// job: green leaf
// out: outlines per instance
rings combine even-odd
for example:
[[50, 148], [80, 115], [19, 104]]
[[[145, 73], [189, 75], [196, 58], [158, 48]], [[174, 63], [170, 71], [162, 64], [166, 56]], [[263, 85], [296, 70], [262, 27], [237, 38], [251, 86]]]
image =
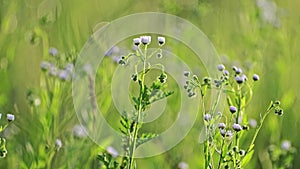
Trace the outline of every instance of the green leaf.
[[[247, 152], [247, 153], [243, 159], [242, 160], [242, 167], [245, 167], [250, 161], [251, 160], [254, 153], [254, 150], [249, 151], [251, 152]], [[254, 147], [254, 144], [253, 145]]]

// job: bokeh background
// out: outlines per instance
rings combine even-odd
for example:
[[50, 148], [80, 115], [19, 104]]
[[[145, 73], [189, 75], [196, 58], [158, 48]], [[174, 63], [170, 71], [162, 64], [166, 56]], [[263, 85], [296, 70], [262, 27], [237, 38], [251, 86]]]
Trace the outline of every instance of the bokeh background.
[[[288, 140], [299, 150], [300, 145], [299, 128], [299, 117], [300, 107], [298, 101], [300, 83], [299, 79], [300, 47], [300, 13], [298, 9], [300, 5], [300, 1], [292, 0], [281, 1], [277, 0], [229, 0], [225, 1], [219, 0], [146, 0], [142, 1], [130, 0], [90, 0], [86, 1], [70, 0], [30, 0], [23, 1], [0, 0], [0, 111], [4, 113], [10, 112], [16, 114], [16, 120], [2, 135], [6, 137], [8, 153], [6, 158], [0, 160], [0, 168], [36, 168], [43, 165], [40, 159], [44, 159], [44, 163], [50, 163], [51, 168], [97, 168], [95, 157], [102, 149], [86, 137], [77, 139], [71, 136], [74, 132], [74, 126], [78, 123], [72, 104], [71, 83], [56, 84], [59, 88], [58, 95], [52, 94], [58, 98], [57, 104], [50, 110], [60, 114], [58, 118], [61, 123], [57, 124], [57, 133], [52, 136], [45, 136], [47, 123], [41, 119], [49, 109], [33, 108], [28, 100], [28, 91], [33, 92], [31, 96], [43, 99], [45, 93], [41, 80], [44, 76], [40, 69], [40, 61], [49, 59], [48, 49], [53, 46], [66, 56], [75, 57], [92, 34], [102, 25], [120, 17], [139, 12], [163, 12], [173, 14], [188, 20], [204, 32], [214, 45], [223, 62], [228, 65], [235, 64], [245, 68], [254, 70], [260, 74], [261, 79], [254, 89], [254, 97], [248, 108], [249, 116], [258, 119], [261, 112], [266, 109], [270, 100], [280, 99], [286, 114], [282, 117], [270, 116], [257, 139], [254, 158], [248, 168], [270, 168], [270, 161], [267, 152], [267, 147], [271, 144], [280, 145], [281, 141]], [[199, 122], [180, 144], [164, 154], [154, 157], [137, 160], [138, 168], [176, 168], [179, 162], [184, 161], [192, 168], [199, 168], [203, 166], [201, 146], [198, 142]], [[113, 64], [112, 60], [106, 59], [102, 64], [108, 68], [98, 72], [97, 95], [101, 97], [111, 96], [106, 85], [117, 65]], [[61, 138], [63, 145], [60, 151], [54, 154], [49, 162], [47, 154], [43, 149], [54, 144], [57, 137]], [[115, 111], [110, 100], [99, 99], [102, 111], [110, 112]], [[184, 48], [171, 43], [183, 60], [189, 60]], [[295, 169], [300, 167], [300, 160], [295, 160], [293, 164]], [[299, 152], [294, 159], [300, 159]], [[35, 162], [40, 164], [31, 165]]]

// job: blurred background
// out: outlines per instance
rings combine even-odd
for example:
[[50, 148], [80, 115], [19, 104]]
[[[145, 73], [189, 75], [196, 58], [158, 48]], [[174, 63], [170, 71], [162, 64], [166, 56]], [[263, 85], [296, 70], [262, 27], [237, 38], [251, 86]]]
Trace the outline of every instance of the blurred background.
[[[43, 81], [45, 77], [40, 68], [41, 60], [51, 60], [49, 53], [50, 47], [55, 47], [65, 59], [57, 63], [63, 66], [68, 62], [72, 62], [90, 36], [101, 26], [120, 17], [139, 12], [163, 12], [179, 16], [191, 22], [204, 32], [214, 45], [223, 63], [229, 65], [235, 64], [247, 69], [251, 69], [260, 74], [261, 79], [259, 84], [255, 86], [253, 99], [248, 108], [249, 117], [258, 119], [260, 113], [265, 110], [271, 100], [277, 99], [281, 100], [285, 113], [283, 117], [269, 116], [256, 142], [254, 158], [248, 168], [271, 168], [270, 160], [268, 156], [267, 149], [270, 144], [280, 145], [283, 140], [289, 140], [299, 152], [300, 139], [298, 130], [300, 105], [297, 104], [300, 92], [298, 88], [300, 85], [299, 74], [300, 32], [300, 13], [298, 9], [300, 5], [300, 1], [290, 0], [281, 1], [277, 0], [230, 0], [226, 1], [218, 0], [146, 0], [142, 1], [128, 0], [112, 0], [108, 1], [98, 0], [79, 1], [75, 0], [30, 0], [22, 1], [0, 0], [0, 112], [5, 113], [11, 112], [16, 115], [16, 120], [2, 135], [6, 137], [8, 153], [6, 158], [0, 160], [0, 168], [42, 168], [41, 159], [46, 163], [48, 158], [45, 147], [53, 145], [58, 137], [62, 140], [63, 145], [58, 153], [53, 154], [50, 168], [95, 168], [95, 157], [101, 149], [89, 139], [80, 135], [76, 137], [69, 136], [79, 131], [73, 128], [79, 123], [72, 105], [71, 83], [49, 82], [55, 86], [59, 85], [59, 93], [55, 88], [46, 90], [52, 91], [50, 95], [58, 97], [57, 104], [51, 111], [60, 113], [58, 126], [57, 130], [64, 134], [53, 131], [54, 135], [46, 138], [45, 133], [49, 132], [43, 114], [49, 110], [45, 108], [36, 108], [32, 105], [30, 98], [40, 98], [43, 102], [50, 93], [45, 92]], [[203, 166], [201, 159], [202, 148], [198, 142], [199, 124], [197, 124], [179, 145], [159, 156], [137, 160], [138, 168], [175, 168], [182, 161], [188, 164], [191, 169]], [[102, 64], [108, 67], [107, 72], [98, 71], [97, 93], [99, 97], [111, 94], [102, 92], [116, 67], [111, 60], [106, 59]], [[103, 112], [109, 112], [113, 111], [111, 100], [98, 100]], [[189, 56], [179, 46], [176, 50], [178, 55], [187, 60]], [[300, 168], [300, 160], [295, 160], [292, 168]], [[300, 154], [298, 153], [294, 159], [300, 159]], [[102, 81], [98, 79], [107, 79]], [[32, 164], [35, 160], [36, 164]]]

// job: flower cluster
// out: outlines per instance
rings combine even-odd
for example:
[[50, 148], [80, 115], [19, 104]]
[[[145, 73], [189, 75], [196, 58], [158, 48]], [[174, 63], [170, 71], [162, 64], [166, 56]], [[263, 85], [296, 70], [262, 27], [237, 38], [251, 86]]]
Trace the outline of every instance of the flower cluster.
[[[283, 115], [283, 110], [280, 106], [280, 102], [278, 101], [272, 102], [265, 114], [261, 115], [260, 123], [257, 128], [257, 122], [252, 119], [248, 121], [246, 111], [246, 107], [249, 103], [252, 97], [252, 87], [254, 83], [260, 80], [259, 75], [255, 74], [252, 75], [252, 81], [249, 80], [248, 77], [240, 67], [234, 66], [230, 69], [226, 69], [226, 65], [220, 64], [217, 67], [217, 71], [222, 73], [212, 81], [210, 77], [204, 77], [201, 82], [196, 74], [191, 76], [191, 73], [187, 71], [183, 72], [186, 81], [183, 87], [187, 92], [189, 97], [195, 96], [199, 89], [200, 90], [203, 108], [203, 119], [205, 127], [206, 140], [204, 142], [205, 168], [209, 168], [209, 166], [214, 166], [212, 159], [215, 150], [219, 156], [218, 168], [222, 167], [227, 168], [241, 168], [246, 165], [247, 161], [245, 156], [247, 155], [251, 158], [253, 151], [254, 142], [266, 117], [272, 109], [276, 113], [274, 114]], [[217, 96], [208, 112], [206, 111], [204, 102], [208, 88], [209, 89], [217, 90]], [[225, 93], [228, 106], [223, 113], [219, 112], [215, 113], [222, 93]], [[251, 141], [248, 147], [242, 147], [240, 142], [248, 137]], [[255, 129], [254, 134], [252, 137], [245, 133], [251, 127]], [[216, 126], [217, 126], [219, 132], [215, 132]]]

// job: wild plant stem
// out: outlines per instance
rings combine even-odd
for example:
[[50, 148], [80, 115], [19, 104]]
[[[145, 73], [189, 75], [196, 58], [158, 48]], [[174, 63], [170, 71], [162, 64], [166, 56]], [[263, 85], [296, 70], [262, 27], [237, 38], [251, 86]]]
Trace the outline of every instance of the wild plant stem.
[[130, 152], [129, 163], [129, 168], [127, 169], [133, 169], [134, 165], [134, 157], [136, 145], [136, 141], [138, 133], [139, 128], [138, 126], [140, 119], [140, 115], [142, 111], [142, 107], [143, 95], [145, 89], [144, 87], [145, 75], [146, 71], [147, 53], [147, 46], [145, 46], [144, 56], [143, 63], [143, 71], [141, 77], [141, 84], [139, 96], [139, 103], [138, 107], [137, 116], [136, 122], [134, 126], [134, 132], [133, 130], [134, 135], [133, 135], [131, 148]]
[[220, 169], [222, 158], [223, 160], [223, 150], [225, 141], [224, 138], [223, 138], [221, 146], [221, 150], [219, 160], [217, 169]]

